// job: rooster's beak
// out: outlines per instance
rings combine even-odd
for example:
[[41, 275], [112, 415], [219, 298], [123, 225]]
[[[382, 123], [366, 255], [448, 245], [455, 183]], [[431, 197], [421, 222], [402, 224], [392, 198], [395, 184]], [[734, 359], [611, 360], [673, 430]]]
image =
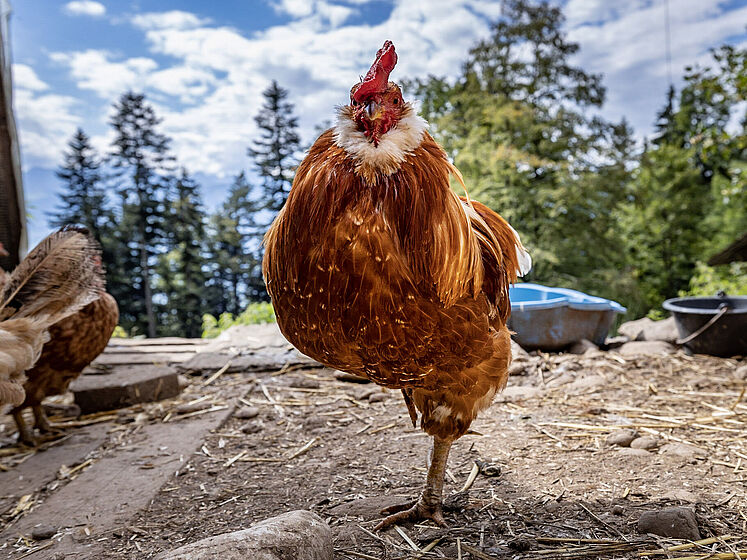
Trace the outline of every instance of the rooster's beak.
[[380, 105], [373, 100], [366, 105], [365, 110], [367, 117], [371, 120], [375, 120], [378, 116]]

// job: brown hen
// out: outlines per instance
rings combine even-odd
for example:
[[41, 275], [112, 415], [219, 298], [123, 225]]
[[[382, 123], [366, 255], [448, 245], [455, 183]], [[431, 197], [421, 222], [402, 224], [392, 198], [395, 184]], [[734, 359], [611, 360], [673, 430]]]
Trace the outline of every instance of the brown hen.
[[40, 356], [44, 343], [49, 340], [48, 328], [100, 297], [104, 283], [98, 245], [83, 229], [68, 227], [52, 234], [39, 243], [10, 275], [0, 270], [0, 404], [20, 405], [25, 397], [23, 386], [26, 370], [33, 366]]
[[35, 427], [42, 433], [53, 431], [41, 405], [42, 401], [48, 396], [64, 394], [73, 380], [104, 350], [119, 319], [118, 307], [114, 297], [104, 292], [101, 297], [74, 314], [49, 327], [49, 341], [44, 345], [41, 356], [32, 369], [26, 372], [27, 379], [23, 386], [26, 394], [24, 402], [12, 410], [19, 432], [19, 440], [29, 445], [34, 445], [35, 441], [32, 431], [26, 424], [23, 417], [23, 410], [28, 407], [32, 408], [35, 420]]
[[481, 204], [457, 197], [450, 188], [450, 174], [462, 178], [426, 129], [426, 123], [404, 99], [398, 86], [387, 79], [397, 60], [393, 45], [387, 41], [363, 81], [352, 88], [350, 105], [340, 108], [337, 124], [321, 135], [299, 167], [288, 200], [265, 237], [264, 275], [282, 333], [302, 352], [331, 367], [368, 378], [385, 387], [401, 389], [414, 425], [420, 412], [420, 427], [434, 438], [426, 485], [417, 502], [381, 521], [379, 529], [398, 522], [428, 518], [443, 526], [442, 501], [443, 477], [451, 443], [466, 433], [479, 412], [490, 405], [496, 392], [505, 387], [510, 359], [510, 337], [505, 324], [510, 312], [508, 286], [532, 264], [515, 231], [502, 218]]

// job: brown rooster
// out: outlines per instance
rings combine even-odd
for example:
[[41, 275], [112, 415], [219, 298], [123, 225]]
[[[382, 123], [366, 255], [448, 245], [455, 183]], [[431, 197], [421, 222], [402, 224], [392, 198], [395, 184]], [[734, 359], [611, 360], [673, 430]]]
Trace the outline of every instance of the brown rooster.
[[46, 238], [36, 246], [10, 275], [0, 271], [0, 405], [7, 404], [20, 405], [25, 399], [23, 385], [25, 378], [24, 372], [33, 366], [39, 357], [45, 342], [49, 340], [48, 328], [100, 297], [104, 284], [98, 247], [84, 229], [64, 228]]
[[401, 389], [414, 425], [419, 411], [422, 429], [434, 438], [426, 485], [417, 502], [384, 519], [377, 528], [427, 518], [444, 526], [442, 507], [443, 477], [450, 447], [506, 383], [510, 358], [510, 336], [505, 324], [510, 312], [507, 286], [532, 265], [516, 233], [506, 221], [482, 204], [459, 198], [450, 188], [450, 175], [462, 178], [443, 150], [426, 131], [427, 124], [403, 98], [399, 87], [387, 79], [397, 60], [393, 44], [387, 40], [365, 78], [351, 89], [351, 104], [340, 109], [336, 125], [319, 137], [298, 169], [288, 200], [266, 235], [264, 274], [282, 333], [304, 353], [333, 368], [366, 377], [383, 386]]

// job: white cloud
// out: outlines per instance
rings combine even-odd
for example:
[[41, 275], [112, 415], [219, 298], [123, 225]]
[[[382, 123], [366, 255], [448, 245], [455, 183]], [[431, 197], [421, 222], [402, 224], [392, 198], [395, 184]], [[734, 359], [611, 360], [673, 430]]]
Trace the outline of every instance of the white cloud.
[[111, 59], [113, 55], [108, 50], [88, 50], [79, 52], [65, 53], [57, 52], [51, 54], [52, 61], [68, 66], [79, 88], [93, 91], [105, 99], [110, 99], [126, 90], [142, 88], [144, 80], [149, 74], [157, 69], [157, 63], [152, 59], [141, 57], [131, 58], [121, 62], [116, 62]]
[[132, 17], [131, 22], [137, 27], [144, 30], [159, 29], [190, 29], [208, 24], [210, 20], [206, 18], [201, 18], [192, 13], [176, 10], [166, 12], [152, 12], [139, 14]]
[[[391, 79], [424, 77], [429, 74], [457, 76], [470, 47], [490, 34], [489, 19], [499, 17], [501, 3], [489, 0], [395, 0], [387, 20], [374, 24], [344, 25], [366, 0], [314, 0], [307, 2], [279, 0], [272, 4], [278, 12], [290, 16], [290, 21], [249, 35], [186, 11], [140, 13], [129, 20], [143, 35], [152, 57], [125, 57], [118, 53], [97, 49], [52, 54], [52, 59], [66, 66], [78, 87], [95, 93], [101, 101], [101, 116], [120, 93], [130, 88], [145, 92], [163, 119], [162, 129], [173, 138], [173, 147], [180, 161], [192, 171], [219, 176], [231, 175], [250, 165], [245, 151], [257, 134], [254, 118], [262, 103], [262, 92], [273, 78], [290, 91], [305, 143], [312, 141], [316, 125], [334, 116], [334, 105], [347, 102], [349, 89], [368, 68], [385, 38], [394, 41], [400, 59]], [[663, 44], [663, 3], [659, 0], [632, 0], [624, 6], [604, 0], [569, 0], [565, 5], [571, 39], [582, 44], [576, 62], [588, 71], [605, 72], [610, 102], [603, 114], [616, 119], [626, 113], [638, 129], [649, 129], [654, 113], [664, 99], [666, 84]], [[671, 13], [674, 72], [678, 76], [682, 65], [704, 55], [706, 49], [743, 30], [742, 22], [747, 20], [747, 8], [737, 8], [723, 15], [720, 0], [681, 0]], [[21, 68], [29, 92], [33, 90], [35, 74]], [[107, 136], [93, 138], [106, 148]]]
[[66, 3], [62, 10], [68, 14], [77, 16], [82, 15], [96, 17], [100, 17], [106, 14], [106, 7], [99, 2], [91, 0], [77, 0]]
[[15, 63], [12, 66], [13, 83], [16, 88], [25, 89], [35, 91], [42, 91], [49, 88], [48, 84], [39, 79], [35, 71], [29, 66], [25, 64]]
[[77, 101], [72, 97], [54, 94], [38, 94], [32, 90], [19, 88], [15, 90], [14, 103], [21, 147], [23, 168], [36, 166], [51, 167], [57, 165], [68, 140], [82, 120], [76, 113]]
[[[655, 117], [655, 113], [664, 103], [668, 80], [665, 40], [665, 2], [637, 1], [631, 7], [626, 4], [624, 10], [614, 10], [611, 3], [601, 0], [571, 0], [566, 7], [570, 23], [576, 23], [569, 30], [569, 39], [580, 43], [581, 48], [576, 58], [578, 64], [588, 71], [603, 73], [608, 92], [608, 102], [603, 113], [614, 120], [626, 115], [638, 133], [648, 133]], [[730, 38], [744, 33], [747, 19], [747, 5], [724, 12], [722, 0], [679, 0], [670, 6], [672, 73], [675, 82], [679, 82], [685, 66], [698, 62], [703, 63], [710, 59], [709, 49], [721, 44]]]

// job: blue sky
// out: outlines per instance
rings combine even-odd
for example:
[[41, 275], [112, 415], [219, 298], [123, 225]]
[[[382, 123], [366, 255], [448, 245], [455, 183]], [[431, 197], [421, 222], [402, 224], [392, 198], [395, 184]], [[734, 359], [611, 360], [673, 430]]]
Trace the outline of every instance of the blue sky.
[[[489, 34], [489, 22], [500, 14], [500, 0], [223, 0], [219, 2], [162, 0], [108, 0], [92, 1], [12, 0], [11, 30], [15, 105], [20, 137], [31, 241], [36, 242], [48, 232], [45, 213], [54, 207], [59, 184], [53, 173], [75, 127], [82, 126], [99, 150], [106, 151], [113, 136], [107, 124], [112, 102], [127, 88], [144, 91], [163, 119], [162, 130], [172, 138], [175, 155], [201, 182], [208, 207], [214, 207], [223, 197], [233, 175], [252, 166], [245, 152], [257, 132], [253, 118], [262, 102], [261, 93], [273, 78], [289, 90], [299, 118], [303, 142], [312, 142], [317, 124], [332, 118], [335, 105], [346, 102], [350, 86], [367, 70], [375, 52], [387, 38], [396, 44], [400, 62], [391, 79], [437, 74], [455, 77], [471, 45]], [[565, 8], [568, 36], [582, 45], [575, 62], [589, 71], [604, 73], [608, 94], [602, 115], [614, 121], [626, 116], [640, 138], [650, 133], [655, 111], [662, 105], [668, 83], [664, 32], [665, 0], [558, 0]], [[743, 0], [669, 0], [673, 74], [676, 83], [685, 65], [708, 61], [708, 50], [726, 42], [747, 47], [747, 2]]]

